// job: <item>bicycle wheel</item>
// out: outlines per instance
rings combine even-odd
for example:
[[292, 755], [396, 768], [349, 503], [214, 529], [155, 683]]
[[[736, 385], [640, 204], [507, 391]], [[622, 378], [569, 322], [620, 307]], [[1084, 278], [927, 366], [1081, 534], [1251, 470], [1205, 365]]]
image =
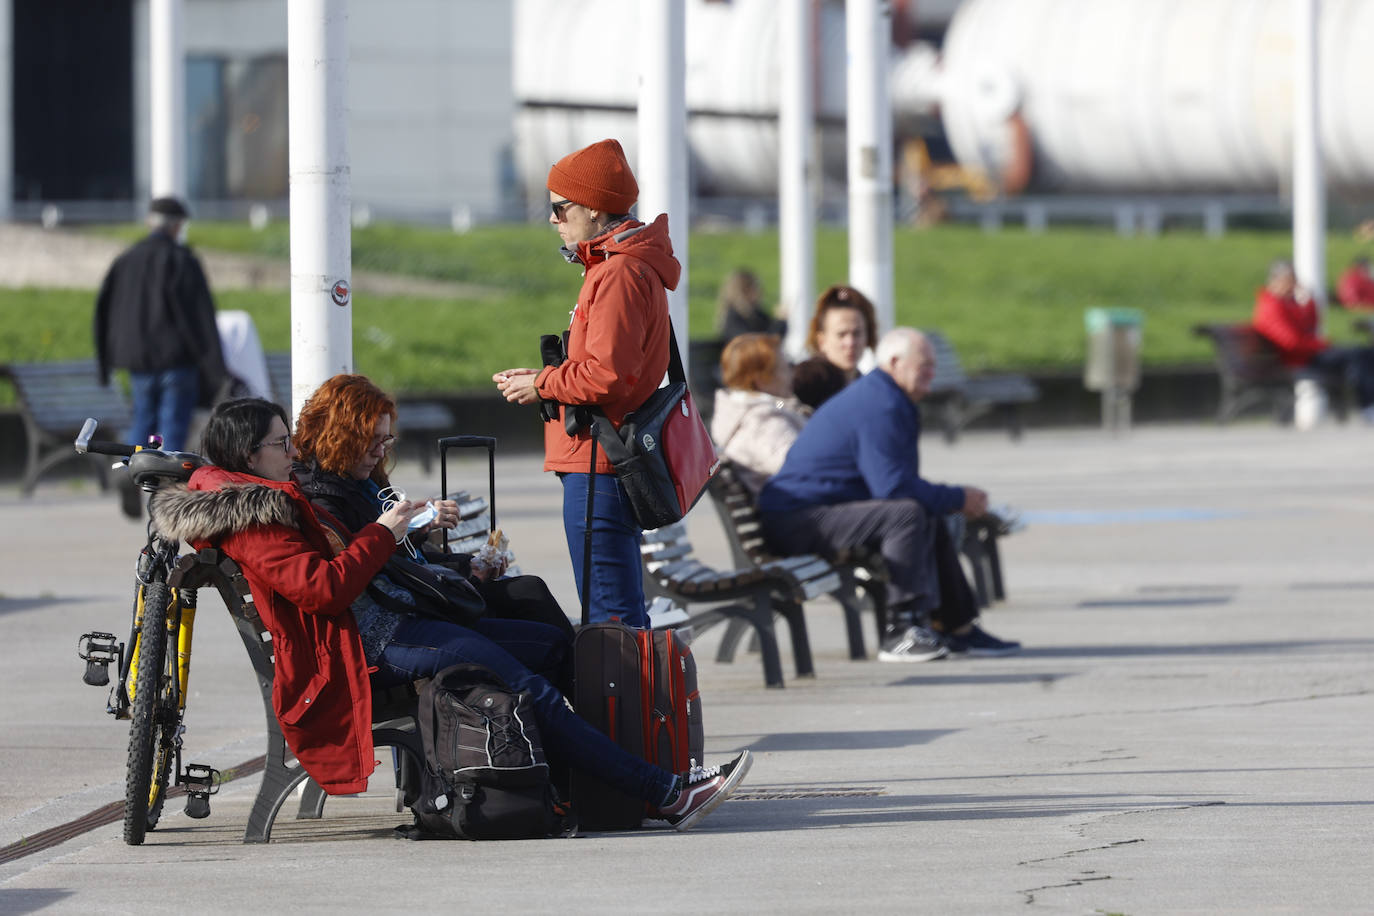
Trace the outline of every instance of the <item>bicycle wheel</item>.
[[[144, 587], [142, 622], [138, 639], [138, 662], [132, 707], [126, 778], [124, 841], [132, 846], [141, 844], [149, 827], [150, 812], [154, 825], [160, 810], [170, 760], [158, 758], [160, 725], [159, 706], [165, 689], [167, 618], [171, 597], [170, 590], [164, 583], [154, 582]], [[159, 769], [163, 771], [161, 780], [155, 778]], [[152, 797], [156, 786], [157, 798]]]

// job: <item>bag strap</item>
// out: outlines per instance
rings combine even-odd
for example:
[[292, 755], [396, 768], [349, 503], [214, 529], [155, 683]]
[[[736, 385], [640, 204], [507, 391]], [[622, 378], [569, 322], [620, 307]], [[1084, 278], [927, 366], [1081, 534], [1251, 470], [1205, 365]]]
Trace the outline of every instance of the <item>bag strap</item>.
[[[590, 431], [593, 442], [599, 441], [603, 452], [613, 465], [618, 465], [631, 457], [631, 453], [602, 409], [598, 406], [587, 405], [585, 409], [593, 419]], [[686, 377], [671, 318], [669, 318], [670, 340], [670, 362], [668, 370], [668, 380], [670, 384], [685, 383]]]
[[582, 585], [580, 591], [582, 610], [582, 626], [590, 624], [589, 607], [589, 600], [592, 548], [593, 510], [595, 491], [597, 436], [596, 432], [598, 424], [594, 423], [591, 441], [591, 455], [584, 525], [584, 554], [582, 566]]

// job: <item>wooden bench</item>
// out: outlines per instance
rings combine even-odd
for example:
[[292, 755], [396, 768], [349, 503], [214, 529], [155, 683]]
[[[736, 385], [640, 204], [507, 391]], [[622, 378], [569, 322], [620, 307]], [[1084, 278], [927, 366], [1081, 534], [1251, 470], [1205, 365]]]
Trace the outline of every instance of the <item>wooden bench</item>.
[[92, 359], [42, 363], [18, 363], [0, 367], [0, 371], [13, 382], [26, 435], [27, 449], [26, 463], [20, 493], [30, 497], [41, 475], [60, 463], [77, 457], [90, 462], [103, 491], [109, 487], [108, 472], [110, 458], [97, 455], [79, 456], [71, 446], [88, 416], [97, 419], [102, 428], [118, 431], [121, 436], [133, 421], [130, 400], [117, 388], [98, 384], [96, 360]]
[[[1268, 404], [1276, 420], [1281, 423], [1291, 421], [1294, 399], [1294, 384], [1298, 375], [1294, 369], [1283, 364], [1278, 349], [1248, 323], [1199, 324], [1193, 328], [1193, 334], [1210, 340], [1220, 384], [1220, 399], [1217, 422], [1224, 424], [1250, 408]], [[1345, 416], [1346, 404], [1343, 379], [1328, 377], [1317, 378], [1325, 388], [1334, 411], [1342, 420]]]
[[[457, 424], [452, 411], [439, 401], [406, 398], [397, 395], [398, 428], [402, 432], [412, 434], [409, 440], [402, 437], [402, 445], [410, 448], [420, 460], [423, 471], [428, 474], [432, 468], [434, 451], [432, 439], [454, 433]], [[274, 399], [278, 403], [290, 408], [292, 393], [291, 368], [291, 352], [276, 351], [264, 354]]]
[[811, 569], [830, 568], [836, 575], [834, 589], [827, 593], [840, 604], [844, 612], [850, 657], [855, 660], [867, 658], [862, 628], [861, 611], [866, 603], [878, 619], [877, 630], [881, 641], [885, 603], [884, 573], [880, 567], [866, 565], [862, 562], [833, 563], [815, 555], [780, 558], [770, 553], [765, 545], [753, 495], [729, 460], [722, 459], [718, 471], [708, 485], [708, 491], [729, 541], [734, 563], [741, 568], [755, 567], [765, 570]]
[[1024, 429], [1022, 406], [1039, 399], [1039, 389], [1031, 379], [1021, 374], [1009, 373], [967, 375], [953, 346], [939, 331], [925, 330], [922, 332], [930, 342], [936, 354], [936, 371], [930, 390], [922, 402], [926, 409], [933, 411], [947, 441], [954, 442], [963, 428], [984, 414], [994, 411], [1001, 414], [1012, 439], [1020, 439]]
[[[784, 683], [773, 615], [782, 616], [788, 627], [797, 677], [814, 677], [814, 669], [802, 605], [806, 600], [839, 588], [838, 574], [824, 561], [804, 562], [785, 568], [766, 569], [753, 566], [730, 570], [716, 570], [696, 558], [682, 522], [644, 533], [641, 544], [646, 594], [650, 597], [664, 597], [688, 610], [689, 623], [697, 634], [717, 623], [740, 620], [757, 634], [766, 686], [782, 688]], [[717, 656], [717, 661], [731, 662], [744, 627], [728, 628]]]
[[[301, 819], [321, 818], [326, 795], [289, 753], [272, 705], [274, 662], [272, 638], [255, 609], [248, 585], [236, 564], [218, 550], [206, 549], [182, 557], [168, 581], [175, 588], [194, 589], [213, 584], [226, 604], [257, 675], [266, 717], [267, 741], [263, 779], [249, 815], [244, 837], [244, 843], [268, 843], [272, 827], [282, 805], [301, 782], [307, 782], [296, 818]], [[417, 715], [418, 694], [413, 684], [373, 693], [373, 745], [397, 748], [395, 761], [398, 795], [398, 811], [413, 799], [423, 758]]]

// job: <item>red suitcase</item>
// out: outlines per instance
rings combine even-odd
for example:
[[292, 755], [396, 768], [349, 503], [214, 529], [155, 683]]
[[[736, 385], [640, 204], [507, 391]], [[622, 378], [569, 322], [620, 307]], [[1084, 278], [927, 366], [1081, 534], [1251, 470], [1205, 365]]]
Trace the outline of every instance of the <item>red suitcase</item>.
[[[589, 479], [583, 571], [582, 622], [574, 641], [575, 686], [573, 704], [578, 714], [624, 749], [673, 773], [684, 773], [693, 762], [703, 763], [704, 732], [696, 666], [689, 646], [674, 630], [637, 630], [616, 622], [590, 624], [587, 594], [590, 579], [593, 479]], [[645, 802], [616, 790], [598, 778], [578, 772], [573, 778], [573, 806], [582, 829], [596, 830], [634, 829], [640, 826], [646, 811]]]

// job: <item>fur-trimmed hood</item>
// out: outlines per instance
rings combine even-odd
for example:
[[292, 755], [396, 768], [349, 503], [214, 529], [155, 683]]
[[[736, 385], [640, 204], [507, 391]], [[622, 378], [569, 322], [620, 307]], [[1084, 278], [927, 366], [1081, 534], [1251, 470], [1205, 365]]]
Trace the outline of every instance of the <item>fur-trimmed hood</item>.
[[301, 528], [295, 499], [303, 499], [294, 483], [280, 483], [212, 467], [203, 467], [193, 474], [189, 485], [164, 486], [155, 492], [149, 502], [149, 514], [155, 528], [164, 535], [192, 543], [213, 543], [227, 535], [258, 525], [277, 524]]

